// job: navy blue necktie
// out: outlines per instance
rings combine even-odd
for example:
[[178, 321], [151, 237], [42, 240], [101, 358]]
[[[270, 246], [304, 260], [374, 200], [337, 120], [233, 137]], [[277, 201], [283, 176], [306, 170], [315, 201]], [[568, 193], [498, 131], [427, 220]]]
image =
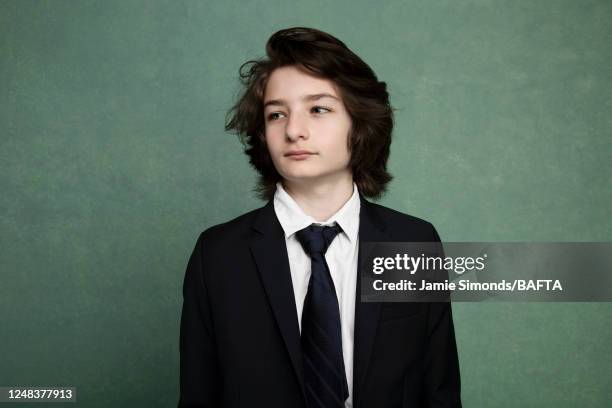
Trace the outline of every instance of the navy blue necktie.
[[320, 226], [313, 224], [296, 233], [297, 239], [311, 259], [311, 275], [302, 313], [301, 328], [301, 345], [304, 362], [304, 377], [307, 400], [309, 408], [317, 408], [344, 407], [344, 402], [348, 397], [348, 389], [342, 351], [342, 344], [339, 306], [333, 281], [324, 255], [334, 238], [342, 230], [337, 224], [333, 226]]

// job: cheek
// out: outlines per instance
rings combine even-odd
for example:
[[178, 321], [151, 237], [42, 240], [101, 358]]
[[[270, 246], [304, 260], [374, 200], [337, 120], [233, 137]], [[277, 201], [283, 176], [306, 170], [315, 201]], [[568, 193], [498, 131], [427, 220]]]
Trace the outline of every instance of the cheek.
[[326, 137], [325, 142], [328, 148], [329, 149], [334, 151], [336, 155], [344, 156], [349, 154], [348, 139], [348, 135], [349, 129], [345, 127], [341, 126], [334, 126], [324, 130], [326, 131], [322, 134], [333, 135], [333, 137], [327, 138]]
[[342, 115], [338, 115], [338, 116], [331, 118], [328, 120], [320, 122], [321, 128], [324, 134], [328, 134], [333, 135], [337, 138], [342, 138], [346, 139], [348, 135], [351, 125], [350, 119], [346, 118]]
[[265, 136], [265, 143], [270, 154], [274, 154], [274, 153], [279, 151], [280, 149], [281, 144], [280, 140], [274, 131], [266, 131]]

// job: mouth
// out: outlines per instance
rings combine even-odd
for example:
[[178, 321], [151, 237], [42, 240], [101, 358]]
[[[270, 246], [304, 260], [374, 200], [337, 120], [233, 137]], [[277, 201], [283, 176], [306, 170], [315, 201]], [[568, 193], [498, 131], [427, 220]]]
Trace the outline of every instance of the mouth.
[[310, 156], [315, 154], [315, 153], [305, 150], [298, 150], [294, 151], [291, 151], [287, 153], [284, 154], [284, 156], [294, 160], [302, 160], [307, 158]]

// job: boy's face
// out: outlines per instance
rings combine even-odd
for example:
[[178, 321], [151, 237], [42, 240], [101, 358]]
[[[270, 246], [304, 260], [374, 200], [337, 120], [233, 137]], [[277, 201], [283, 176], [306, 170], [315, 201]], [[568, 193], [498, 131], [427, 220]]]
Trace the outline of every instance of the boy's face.
[[351, 174], [349, 166], [350, 153], [348, 149], [348, 136], [352, 122], [332, 81], [314, 77], [293, 66], [286, 66], [274, 70], [269, 78], [264, 94], [265, 139], [270, 154], [276, 169], [285, 180], [300, 182], [331, 182], [344, 179]]

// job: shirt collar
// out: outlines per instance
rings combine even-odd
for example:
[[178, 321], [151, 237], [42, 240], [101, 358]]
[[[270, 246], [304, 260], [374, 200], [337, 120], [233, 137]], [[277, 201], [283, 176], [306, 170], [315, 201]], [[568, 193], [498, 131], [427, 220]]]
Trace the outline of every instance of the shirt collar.
[[349, 240], [353, 243], [357, 238], [359, 223], [360, 200], [357, 185], [353, 182], [353, 193], [349, 200], [334, 214], [327, 220], [323, 222], [316, 221], [314, 218], [304, 213], [297, 203], [286, 191], [283, 187], [281, 182], [277, 182], [273, 202], [276, 214], [285, 234], [285, 238], [289, 238], [293, 234], [302, 229], [314, 223], [321, 225], [331, 225], [337, 222]]

